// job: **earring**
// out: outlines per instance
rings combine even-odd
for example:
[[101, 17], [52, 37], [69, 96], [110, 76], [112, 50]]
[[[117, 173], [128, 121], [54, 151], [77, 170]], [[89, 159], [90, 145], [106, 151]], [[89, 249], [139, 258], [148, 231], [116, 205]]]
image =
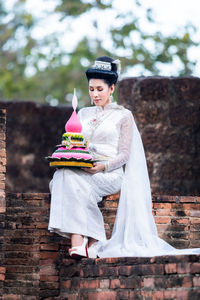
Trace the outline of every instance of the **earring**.
[[110, 100], [112, 103], [114, 99], [113, 98], [112, 93], [110, 96]]
[[94, 104], [92, 98], [91, 99], [91, 105], [93, 105]]

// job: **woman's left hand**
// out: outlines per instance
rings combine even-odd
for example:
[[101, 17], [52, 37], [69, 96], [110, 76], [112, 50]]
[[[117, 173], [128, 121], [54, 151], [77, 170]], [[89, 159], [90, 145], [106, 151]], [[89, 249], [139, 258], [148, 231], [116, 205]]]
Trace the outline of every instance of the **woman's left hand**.
[[105, 165], [103, 164], [98, 163], [94, 163], [93, 166], [94, 167], [88, 168], [80, 168], [83, 170], [89, 173], [94, 174], [99, 172], [104, 171], [105, 167]]

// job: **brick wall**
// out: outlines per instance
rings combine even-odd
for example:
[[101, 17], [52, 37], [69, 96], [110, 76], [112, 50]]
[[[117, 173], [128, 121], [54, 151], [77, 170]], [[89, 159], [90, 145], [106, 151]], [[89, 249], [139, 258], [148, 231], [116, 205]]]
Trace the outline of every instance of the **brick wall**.
[[5, 182], [6, 162], [6, 150], [5, 133], [6, 115], [6, 111], [4, 110], [0, 110], [0, 295], [2, 294], [3, 284], [5, 277], [5, 267], [3, 266], [4, 256], [3, 248], [4, 242], [4, 236], [5, 216], [6, 207], [5, 198]]
[[[139, 295], [161, 295], [161, 300], [165, 288], [168, 292], [172, 289], [174, 295], [181, 294], [181, 285], [186, 289], [182, 295], [195, 292], [200, 284], [197, 269], [199, 256], [185, 256], [180, 259], [176, 257], [172, 258], [168, 257], [147, 259], [136, 258], [85, 260], [78, 264], [68, 256], [69, 241], [56, 234], [52, 234], [47, 230], [49, 214], [50, 200], [49, 194], [34, 193], [34, 194], [8, 193], [6, 200], [5, 237], [4, 244], [4, 267], [6, 267], [6, 274], [3, 291], [4, 299], [54, 299], [59, 296], [63, 299], [77, 299], [78, 295], [83, 294], [83, 299], [101, 299], [102, 295], [107, 299], [112, 300], [117, 295], [121, 299], [127, 295], [133, 296], [138, 290], [133, 290], [137, 282], [140, 290]], [[200, 247], [199, 219], [200, 197], [178, 197], [180, 196], [153, 196], [153, 209], [160, 236], [165, 238], [170, 243], [180, 248], [188, 246]], [[118, 203], [119, 195], [112, 195], [103, 200], [100, 204], [100, 208], [104, 216], [106, 232], [109, 238], [113, 225]], [[101, 290], [102, 294], [97, 294]]]
[[161, 237], [170, 243], [174, 246], [180, 248], [189, 248], [200, 247], [200, 197], [194, 196], [153, 196], [153, 212], [157, 226], [160, 238]]
[[137, 124], [141, 132], [146, 154], [151, 183], [152, 192], [157, 194], [180, 195], [200, 195], [199, 160], [200, 162], [200, 128], [199, 123], [200, 101], [200, 78], [190, 77], [182, 77], [178, 78], [170, 77], [138, 77], [121, 80], [118, 91], [119, 97], [119, 102], [129, 108], [133, 113]]
[[55, 145], [59, 144], [63, 133], [65, 124], [71, 114], [72, 110], [71, 106], [65, 106], [53, 107], [32, 102], [18, 101], [10, 101], [4, 102], [0, 101], [0, 109], [5, 106], [7, 113], [7, 134], [7, 169], [6, 190], [9, 192], [49, 192], [48, 184], [53, 173], [46, 160], [45, 157], [52, 154], [55, 149]]

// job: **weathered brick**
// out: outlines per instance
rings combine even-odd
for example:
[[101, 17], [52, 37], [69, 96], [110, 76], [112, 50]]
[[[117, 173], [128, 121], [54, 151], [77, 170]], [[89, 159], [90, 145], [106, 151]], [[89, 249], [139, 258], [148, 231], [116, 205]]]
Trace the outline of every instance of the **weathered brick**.
[[190, 263], [186, 263], [182, 262], [184, 263], [178, 263], [177, 266], [177, 273], [182, 274], [186, 274], [190, 273], [190, 269], [191, 265]]
[[97, 258], [96, 260], [96, 264], [115, 264], [119, 262], [120, 258], [114, 257], [110, 257], [112, 258]]
[[[8, 293], [10, 294], [5, 295], [7, 294], [4, 294], [2, 300], [21, 300], [21, 296], [19, 295]], [[33, 299], [36, 300], [36, 297]]]
[[165, 290], [164, 293], [164, 299], [170, 299], [175, 300], [173, 299], [178, 299], [177, 296], [177, 291], [175, 290], [169, 289], [171, 290]]
[[6, 272], [6, 268], [1, 266], [0, 267], [0, 274], [4, 274]]
[[40, 281], [53, 282], [59, 281], [59, 277], [54, 275], [39, 275], [39, 279]]
[[145, 299], [151, 300], [149, 299], [157, 300], [161, 299], [162, 300], [164, 299], [164, 291], [152, 291], [145, 290], [141, 291], [141, 296]]
[[181, 196], [179, 198], [181, 203], [182, 202], [188, 202], [186, 203], [190, 202], [189, 203], [195, 202], [193, 203], [198, 203], [199, 202], [198, 197], [194, 196]]
[[100, 266], [102, 267], [99, 269], [99, 275], [102, 276], [118, 276], [118, 268], [116, 267]]
[[25, 245], [15, 244], [13, 248], [13, 244], [6, 244], [4, 248], [6, 250], [4, 251], [15, 252], [19, 252], [17, 251], [21, 252], [21, 251], [30, 253], [31, 252], [39, 253], [40, 245], [38, 244], [39, 245], [35, 245], [29, 244], [31, 245]]
[[[39, 294], [37, 299], [56, 299], [57, 295], [58, 297], [59, 295], [58, 289], [49, 289], [45, 288], [47, 289], [41, 289], [39, 290]], [[26, 300], [25, 298], [24, 300]]]
[[51, 265], [53, 266], [44, 266], [40, 267], [40, 275], [46, 275], [44, 276], [51, 275], [57, 275], [58, 273], [58, 272], [55, 268], [55, 266]]
[[157, 216], [170, 216], [170, 212], [171, 213], [170, 209], [159, 209], [155, 210], [156, 217]]
[[164, 291], [155, 291], [154, 290], [152, 299], [155, 300], [163, 300], [164, 298]]
[[102, 289], [108, 289], [110, 285], [110, 279], [101, 279], [99, 283], [99, 287]]
[[186, 276], [182, 277], [177, 275], [171, 275], [171, 276], [167, 278], [167, 287], [171, 288], [183, 286], [184, 287], [191, 287], [192, 285], [192, 277], [190, 276]]
[[6, 277], [9, 281], [10, 279], [14, 280], [31, 281], [35, 281], [33, 280], [39, 281], [40, 279], [40, 277], [39, 272], [35, 272], [27, 273], [28, 272], [22, 273], [11, 273], [7, 272], [6, 275]]
[[133, 273], [131, 272], [135, 272], [135, 267], [137, 268], [138, 266], [130, 266], [126, 265], [124, 266], [120, 266], [119, 271], [119, 275], [122, 275], [129, 276]]
[[171, 220], [171, 218], [169, 217], [165, 217], [163, 216], [159, 217], [155, 216], [155, 222], [159, 224], [170, 224]]
[[190, 272], [193, 273], [199, 274], [200, 272], [200, 263], [192, 263], [190, 268]]
[[51, 290], [49, 291], [54, 290], [58, 290], [59, 288], [59, 282], [54, 282], [50, 281], [52, 282], [45, 281], [41, 281], [40, 284], [40, 290]]
[[99, 279], [93, 280], [89, 279], [91, 280], [82, 279], [80, 282], [80, 288], [83, 289], [98, 289], [100, 287], [100, 283]]
[[167, 280], [169, 276], [166, 276], [159, 275], [152, 277], [154, 278], [154, 282], [155, 290], [166, 289], [168, 287], [168, 283]]
[[157, 210], [158, 209], [164, 209], [162, 208], [167, 209], [171, 209], [172, 208], [172, 204], [170, 203], [154, 203], [153, 207]]
[[191, 239], [194, 240], [200, 240], [200, 232], [198, 231], [192, 231], [190, 235]]
[[38, 269], [39, 271], [39, 267], [37, 266], [23, 266], [20, 265], [16, 266], [6, 266], [6, 270], [7, 272], [18, 273], [33, 273], [37, 271]]
[[153, 289], [154, 287], [154, 278], [152, 277], [144, 277], [143, 282], [144, 288], [149, 288]]
[[42, 251], [40, 255], [41, 259], [57, 259], [58, 257], [58, 252], [52, 252]]
[[184, 276], [182, 284], [183, 287], [188, 288], [192, 287], [192, 276]]
[[[61, 300], [67, 300], [65, 299], [70, 300], [77, 300], [78, 298], [78, 294], [80, 293], [76, 292], [64, 292], [61, 297], [60, 295], [58, 299]], [[82, 293], [83, 300], [84, 299], [88, 299], [87, 296], [88, 298], [87, 291], [86, 293]], [[48, 298], [51, 300], [52, 298], [53, 297]], [[45, 297], [46, 297], [45, 293], [44, 296]]]
[[114, 291], [103, 291], [99, 292], [95, 291], [97, 292], [88, 292], [87, 297], [89, 297], [84, 299], [93, 300], [116, 300], [117, 298], [116, 299], [117, 293]]
[[177, 264], [173, 263], [168, 263], [170, 264], [165, 264], [165, 272], [166, 274], [170, 274], [177, 273]]
[[120, 281], [117, 277], [116, 279], [111, 279], [110, 282], [110, 287], [111, 289], [115, 289], [120, 287]]
[[[95, 277], [100, 275], [100, 270], [99, 266], [93, 265], [95, 266], [90, 266], [84, 267], [80, 269], [80, 277], [92, 277], [96, 276]], [[105, 268], [103, 272], [101, 273], [103, 274], [105, 270], [105, 274], [106, 273]], [[76, 268], [75, 271], [77, 271]], [[69, 272], [69, 267], [68, 270]]]
[[10, 294], [25, 295], [38, 295], [39, 293], [39, 286], [38, 288], [36, 287], [23, 287], [17, 286], [19, 287], [6, 287], [4, 288], [4, 292], [5, 294], [12, 293]]
[[128, 290], [123, 289], [119, 289], [117, 292], [117, 299], [124, 299], [122, 300], [131, 299], [136, 299], [132, 297], [134, 296], [132, 295], [130, 295], [130, 291]]
[[[71, 287], [71, 279], [67, 279], [69, 280], [65, 280], [61, 281], [61, 287], [65, 289], [70, 289]], [[45, 279], [44, 281], [46, 281]]]
[[189, 295], [189, 291], [187, 290], [181, 289], [183, 290], [177, 290], [176, 295], [177, 293], [177, 299], [196, 299], [194, 298], [190, 298]]
[[52, 244], [41, 244], [40, 247], [41, 250], [45, 250], [58, 251], [59, 245], [54, 243]]
[[200, 287], [200, 276], [197, 276], [193, 277], [193, 286], [196, 287]]
[[38, 266], [38, 264], [39, 260], [37, 259], [32, 259], [28, 258], [30, 259], [24, 258], [26, 259], [18, 258], [8, 258], [10, 259], [4, 258], [4, 262], [8, 267], [9, 265], [16, 266], [20, 265], [23, 266], [21, 265], [28, 266]]
[[5, 274], [0, 273], [0, 281], [4, 281], [5, 279]]
[[56, 260], [54, 259], [43, 259], [39, 261], [39, 265], [42, 267], [43, 266], [54, 266], [56, 262]]
[[140, 275], [157, 275], [164, 274], [164, 268], [162, 264], [143, 265], [141, 264], [142, 265], [137, 265], [132, 268], [131, 274]]
[[153, 292], [150, 290], [141, 290], [141, 295], [142, 299], [149, 299], [147, 300], [153, 299]]
[[120, 278], [120, 288], [128, 289], [141, 288], [143, 285], [141, 278], [142, 277], [133, 276], [135, 277], [128, 277]]
[[191, 210], [190, 213], [191, 217], [200, 217], [200, 210]]

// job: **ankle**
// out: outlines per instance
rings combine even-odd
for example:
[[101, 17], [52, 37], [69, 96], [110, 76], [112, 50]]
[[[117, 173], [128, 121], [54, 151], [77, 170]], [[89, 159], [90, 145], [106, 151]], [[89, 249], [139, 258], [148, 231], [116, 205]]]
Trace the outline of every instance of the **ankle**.
[[71, 239], [71, 247], [81, 246], [83, 242], [83, 236], [81, 235], [76, 234], [72, 234]]

